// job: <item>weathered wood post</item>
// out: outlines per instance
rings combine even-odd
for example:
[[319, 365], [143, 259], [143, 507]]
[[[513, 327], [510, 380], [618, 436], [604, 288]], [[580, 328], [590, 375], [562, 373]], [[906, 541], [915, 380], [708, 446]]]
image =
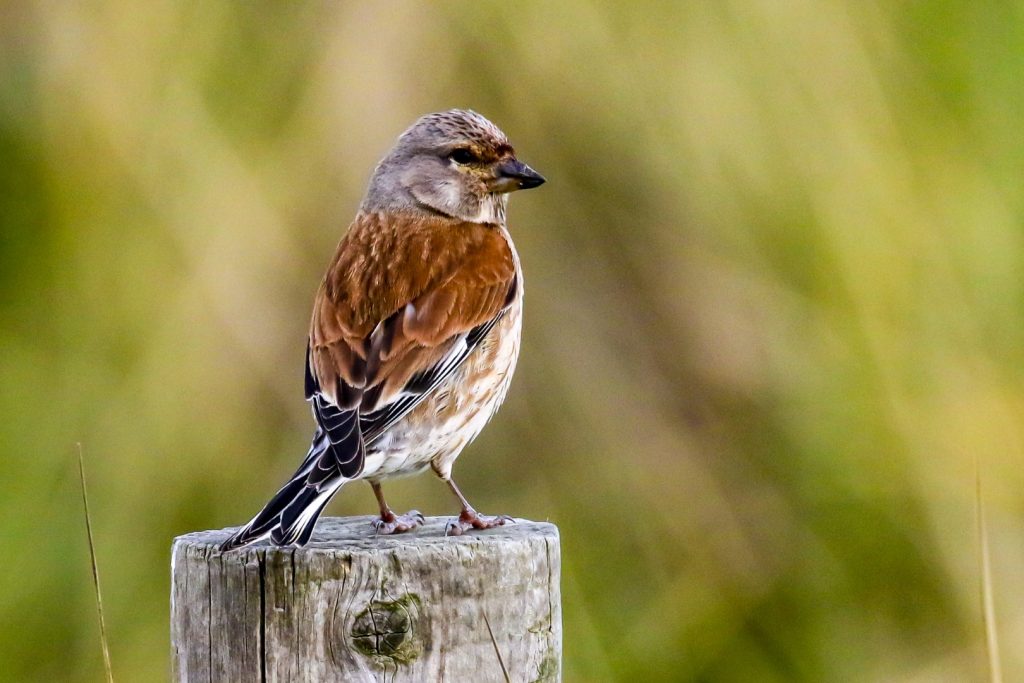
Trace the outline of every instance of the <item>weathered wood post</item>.
[[418, 530], [395, 536], [374, 536], [370, 517], [322, 518], [310, 544], [301, 550], [262, 545], [222, 554], [216, 548], [231, 530], [198, 532], [176, 538], [172, 552], [171, 622], [173, 680], [178, 682], [251, 681], [497, 681], [504, 682], [503, 663], [510, 681], [561, 681], [560, 547], [555, 525], [525, 521], [451, 538], [443, 535], [447, 518], [431, 518]]

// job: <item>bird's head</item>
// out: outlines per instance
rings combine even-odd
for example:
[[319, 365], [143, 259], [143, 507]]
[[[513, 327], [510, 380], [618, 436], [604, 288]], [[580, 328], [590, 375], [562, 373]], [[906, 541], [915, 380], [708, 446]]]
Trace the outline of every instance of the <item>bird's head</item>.
[[508, 192], [537, 187], [545, 181], [543, 177], [518, 159], [505, 134], [486, 118], [472, 111], [455, 109], [423, 116], [401, 135], [393, 148], [378, 165], [363, 203], [363, 210], [399, 210], [418, 209], [442, 214], [466, 221], [503, 223]]

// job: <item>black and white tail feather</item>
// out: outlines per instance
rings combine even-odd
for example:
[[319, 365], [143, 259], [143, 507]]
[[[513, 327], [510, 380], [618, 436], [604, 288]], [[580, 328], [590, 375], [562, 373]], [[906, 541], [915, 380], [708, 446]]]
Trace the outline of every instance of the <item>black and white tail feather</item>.
[[269, 538], [273, 544], [281, 546], [302, 546], [308, 543], [317, 520], [326, 505], [343, 485], [361, 474], [367, 445], [371, 445], [390, 427], [401, 419], [458, 369], [507, 311], [515, 287], [514, 283], [505, 307], [493, 318], [455, 339], [451, 348], [435, 365], [413, 376], [392, 401], [369, 412], [360, 414], [360, 405], [347, 409], [340, 408], [324, 395], [312, 372], [308, 348], [306, 362], [306, 392], [318, 425], [309, 450], [298, 470], [253, 519], [220, 545], [223, 552]]
[[308, 453], [297, 471], [254, 518], [221, 545], [221, 551], [244, 546], [269, 537], [276, 546], [304, 545], [308, 542], [317, 519], [324, 507], [345, 482], [357, 476], [362, 469], [365, 448], [359, 427], [357, 409], [339, 410], [318, 392], [312, 399], [313, 408], [318, 424]]

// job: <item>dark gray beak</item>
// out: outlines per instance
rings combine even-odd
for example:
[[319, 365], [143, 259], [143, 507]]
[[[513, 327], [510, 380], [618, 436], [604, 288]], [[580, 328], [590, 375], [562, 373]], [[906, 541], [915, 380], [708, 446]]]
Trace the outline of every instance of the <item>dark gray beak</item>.
[[495, 192], [511, 192], [516, 190], [533, 188], [545, 183], [545, 178], [525, 164], [512, 157], [499, 163], [496, 170]]

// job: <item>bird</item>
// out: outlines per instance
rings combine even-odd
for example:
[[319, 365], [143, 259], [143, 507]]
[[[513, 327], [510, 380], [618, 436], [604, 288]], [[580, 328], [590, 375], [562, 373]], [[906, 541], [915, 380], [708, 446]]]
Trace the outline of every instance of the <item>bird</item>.
[[380, 509], [374, 525], [377, 534], [403, 533], [425, 523], [418, 511], [396, 514], [385, 501], [381, 482], [430, 470], [449, 486], [461, 508], [458, 517], [445, 526], [449, 536], [504, 525], [511, 517], [482, 515], [472, 507], [452, 478], [453, 463], [466, 446], [478, 435], [505, 399], [520, 352], [524, 285], [522, 266], [505, 221], [510, 192], [537, 187], [546, 179], [518, 158], [506, 135], [492, 122], [473, 110], [455, 109], [423, 115], [404, 131], [375, 168], [354, 219], [342, 237], [315, 296], [305, 357], [304, 390], [317, 425], [308, 451], [300, 466], [258, 514], [219, 546], [225, 552], [267, 539], [277, 546], [305, 546], [324, 507], [346, 482], [361, 480], [370, 483]]

